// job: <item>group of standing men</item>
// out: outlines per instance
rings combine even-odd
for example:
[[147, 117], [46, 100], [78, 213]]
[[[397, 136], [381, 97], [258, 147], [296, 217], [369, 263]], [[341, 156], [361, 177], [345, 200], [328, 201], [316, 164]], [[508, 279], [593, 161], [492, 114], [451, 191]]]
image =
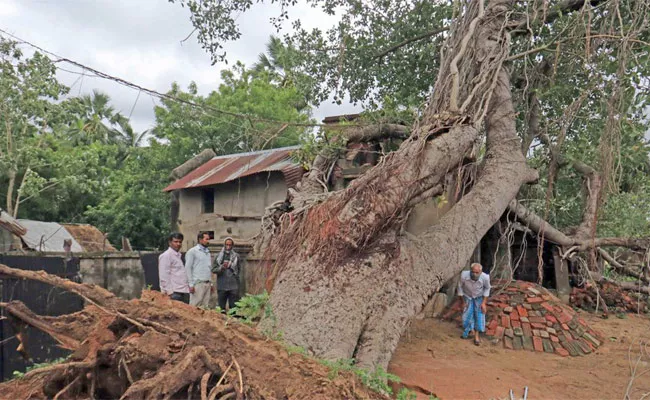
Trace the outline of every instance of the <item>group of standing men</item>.
[[159, 256], [158, 266], [159, 270], [160, 290], [174, 300], [181, 301], [192, 305], [205, 307], [209, 305], [210, 296], [215, 290], [212, 273], [217, 275], [217, 284], [218, 304], [222, 311], [226, 311], [226, 303], [232, 310], [239, 299], [239, 284], [240, 262], [238, 254], [233, 250], [234, 240], [229, 237], [225, 239], [224, 246], [213, 261], [208, 247], [211, 236], [206, 232], [199, 232], [197, 239], [198, 244], [186, 252], [184, 264], [180, 252], [184, 237], [181, 233], [173, 233], [169, 235], [168, 240], [169, 248]]

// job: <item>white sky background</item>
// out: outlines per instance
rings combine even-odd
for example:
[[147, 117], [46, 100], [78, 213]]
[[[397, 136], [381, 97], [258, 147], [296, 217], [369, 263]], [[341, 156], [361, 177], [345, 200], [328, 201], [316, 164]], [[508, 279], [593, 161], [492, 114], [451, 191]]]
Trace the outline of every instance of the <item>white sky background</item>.
[[[147, 88], [165, 93], [170, 89], [172, 81], [184, 88], [192, 81], [196, 81], [200, 93], [204, 95], [216, 89], [220, 82], [220, 71], [240, 60], [249, 66], [256, 62], [259, 53], [264, 52], [269, 36], [276, 33], [268, 18], [279, 15], [279, 8], [273, 5], [255, 4], [250, 11], [240, 16], [238, 20], [242, 34], [241, 40], [226, 44], [228, 66], [222, 63], [211, 66], [209, 56], [197, 43], [196, 34], [182, 44], [180, 43], [193, 29], [188, 10], [165, 0], [0, 0], [0, 28], [56, 54]], [[120, 85], [115, 82], [58, 71], [58, 79], [72, 88], [69, 96], [92, 93], [95, 88], [109, 95], [116, 110], [128, 116], [133, 108], [131, 123], [136, 131], [143, 131], [154, 126], [153, 100], [148, 94], [141, 94], [137, 102], [138, 91]], [[301, 20], [305, 28], [318, 27], [325, 30], [336, 20], [316, 9], [301, 5], [290, 10], [290, 18]], [[326, 116], [357, 112], [362, 108], [351, 104], [337, 105], [327, 101], [312, 113], [319, 120]], [[62, 63], [63, 68], [78, 72], [82, 70]]]

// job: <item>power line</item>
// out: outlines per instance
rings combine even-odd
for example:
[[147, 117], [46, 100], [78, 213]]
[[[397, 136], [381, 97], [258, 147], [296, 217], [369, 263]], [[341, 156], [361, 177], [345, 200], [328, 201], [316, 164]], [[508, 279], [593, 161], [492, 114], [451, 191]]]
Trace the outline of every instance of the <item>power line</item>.
[[[28, 41], [18, 37], [0, 28], [0, 32], [16, 40], [21, 44], [25, 44], [57, 59], [52, 62], [55, 64], [63, 62], [80, 68], [84, 71], [92, 73], [96, 77], [116, 82], [121, 85], [156, 97], [162, 100], [167, 100], [187, 105], [196, 108], [234, 117], [245, 119], [252, 125], [252, 122], [263, 122], [289, 126], [304, 127], [322, 127], [330, 125], [318, 123], [303, 123], [283, 121], [269, 118], [261, 118], [245, 114], [223, 110], [207, 105], [203, 105], [174, 96], [156, 91], [131, 82], [126, 80], [103, 72], [68, 58], [56, 54]], [[352, 126], [366, 126], [361, 124], [349, 124]], [[74, 72], [63, 69], [66, 72]], [[82, 76], [87, 76], [83, 72]]]
[[[133, 89], [138, 89], [138, 96], [144, 91], [150, 95], [152, 101], [154, 97], [188, 105], [196, 109], [203, 114], [212, 118], [213, 114], [206, 111], [206, 109], [216, 112], [226, 113], [235, 116], [242, 116], [248, 120], [251, 126], [250, 129], [258, 134], [263, 135], [264, 132], [254, 127], [252, 123], [252, 118], [243, 114], [222, 111], [210, 106], [203, 106], [194, 102], [186, 100], [173, 96], [165, 94], [133, 84], [123, 79], [114, 77], [77, 62], [58, 55], [32, 43], [24, 40], [0, 28], [1, 32], [18, 41], [19, 44], [25, 44], [53, 57], [58, 58], [52, 63], [66, 62], [81, 69], [82, 72], [76, 72], [65, 69], [56, 64], [54, 67], [68, 73], [80, 75], [81, 78], [78, 96], [81, 94], [81, 88], [83, 84], [84, 78], [95, 78], [111, 80], [123, 86]], [[241, 125], [226, 119], [223, 122], [236, 128], [241, 128]], [[298, 127], [298, 123], [288, 123]], [[313, 126], [309, 124], [300, 124], [303, 126]], [[87, 75], [86, 71], [90, 72], [94, 75]], [[256, 118], [259, 122], [262, 119]], [[231, 142], [230, 138], [226, 143]]]

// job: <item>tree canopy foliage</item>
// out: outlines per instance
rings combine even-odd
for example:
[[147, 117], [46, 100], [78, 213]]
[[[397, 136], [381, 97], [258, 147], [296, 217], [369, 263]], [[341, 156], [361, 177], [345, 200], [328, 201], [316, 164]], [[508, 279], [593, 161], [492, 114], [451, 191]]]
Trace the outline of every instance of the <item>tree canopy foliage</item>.
[[[109, 96], [100, 93], [68, 98], [68, 88], [56, 81], [54, 63], [39, 52], [26, 58], [16, 43], [2, 40], [0, 164], [4, 207], [21, 218], [96, 223], [116, 241], [122, 234], [130, 237], [135, 246], [150, 247], [158, 243], [153, 232], [167, 230], [165, 196], [159, 190], [168, 183], [167, 172], [207, 147], [220, 154], [297, 144], [301, 140], [317, 148], [313, 138], [300, 123], [310, 123], [310, 109], [332, 96], [337, 103], [346, 98], [362, 103], [383, 121], [388, 114], [409, 122], [419, 115], [438, 73], [440, 56], [454, 16], [461, 13], [462, 2], [307, 0], [307, 4], [341, 18], [330, 30], [304, 30], [300, 21], [289, 19], [296, 0], [280, 0], [280, 13], [270, 21], [280, 28], [290, 20], [292, 29], [280, 37], [272, 37], [257, 63], [249, 69], [240, 63], [222, 72], [220, 89], [202, 97], [194, 83], [183, 89], [175, 83], [155, 111], [156, 122], [152, 131], [135, 132], [126, 117], [112, 107]], [[587, 163], [605, 177], [598, 228], [603, 235], [649, 235], [650, 187], [647, 132], [650, 66], [647, 3], [600, 1], [588, 2], [566, 2], [517, 3], [508, 20], [512, 52], [505, 61], [511, 71], [519, 131], [529, 163], [541, 172], [539, 183], [522, 189], [519, 200], [561, 228], [579, 224], [586, 194], [578, 183], [583, 178], [571, 165], [576, 162]], [[254, 6], [247, 0], [222, 1], [169, 0], [189, 8], [202, 45], [210, 52], [214, 62], [226, 59], [222, 43], [241, 37], [236, 17]], [[137, 208], [157, 211], [140, 224], [132, 224]], [[242, 114], [260, 118], [241, 118]]]
[[[570, 165], [576, 162], [586, 163], [604, 177], [605, 187], [600, 199], [599, 233], [620, 236], [646, 235], [650, 233], [648, 195], [649, 181], [648, 108], [650, 104], [650, 39], [647, 1], [588, 1], [515, 2], [507, 22], [511, 51], [504, 63], [511, 72], [519, 133], [523, 140], [523, 151], [541, 174], [538, 184], [524, 188], [519, 197], [522, 202], [560, 227], [576, 226], [580, 221], [586, 194], [579, 183], [583, 176]], [[290, 25], [282, 39], [275, 39], [274, 48], [285, 49], [283, 65], [290, 65], [293, 73], [310, 76], [312, 85], [307, 92], [312, 103], [318, 104], [332, 95], [337, 103], [345, 98], [365, 104], [368, 109], [414, 110], [416, 115], [430, 94], [438, 73], [441, 54], [445, 53], [444, 39], [450, 35], [451, 20], [463, 12], [464, 2], [430, 2], [415, 0], [384, 1], [328, 0], [307, 0], [308, 5], [341, 18], [330, 30], [304, 29], [300, 20], [291, 20], [291, 8], [297, 4], [297, 0], [280, 0], [279, 15], [270, 21], [280, 29]], [[222, 1], [169, 0], [189, 7], [194, 25], [199, 31], [198, 40], [217, 62], [224, 59], [223, 43], [241, 37], [237, 18], [253, 6], [246, 0]], [[263, 58], [259, 64], [269, 65]]]
[[[114, 108], [108, 95], [95, 90], [89, 95], [69, 96], [69, 88], [57, 81], [55, 64], [46, 56], [38, 52], [26, 57], [17, 43], [2, 39], [0, 46], [2, 65], [0, 79], [0, 124], [0, 193], [6, 201], [2, 207], [19, 218], [58, 222], [91, 223], [107, 233], [112, 243], [119, 245], [123, 236], [129, 238], [133, 247], [141, 249], [162, 247], [169, 227], [169, 196], [161, 190], [170, 183], [169, 175], [172, 169], [207, 148], [211, 148], [220, 155], [297, 144], [307, 128], [292, 126], [281, 127], [262, 121], [268, 119], [302, 123], [310, 122], [310, 109], [293, 84], [278, 81], [276, 75], [263, 68], [246, 68], [241, 62], [221, 73], [222, 83], [217, 90], [203, 97], [193, 82], [185, 92], [175, 82], [160, 106], [155, 107], [156, 122], [153, 129], [142, 132], [135, 131], [127, 117]], [[252, 117], [246, 120], [213, 110], [224, 110]]]

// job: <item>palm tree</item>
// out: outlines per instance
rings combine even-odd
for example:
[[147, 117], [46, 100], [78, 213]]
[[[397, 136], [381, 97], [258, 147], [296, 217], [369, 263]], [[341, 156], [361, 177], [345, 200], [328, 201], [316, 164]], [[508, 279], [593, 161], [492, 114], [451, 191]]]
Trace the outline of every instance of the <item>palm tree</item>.
[[77, 114], [77, 120], [73, 122], [70, 130], [74, 140], [81, 143], [89, 143], [97, 141], [107, 144], [116, 143], [116, 137], [120, 134], [116, 129], [118, 122], [122, 117], [110, 104], [110, 97], [94, 89], [92, 95], [86, 95], [72, 99], [70, 104], [73, 114]]
[[115, 117], [115, 124], [117, 125], [117, 129], [115, 129], [115, 133], [117, 134], [116, 138], [119, 144], [123, 145], [127, 147], [140, 147], [143, 145], [145, 137], [152, 131], [150, 129], [137, 133], [130, 124], [129, 119], [118, 113]]
[[253, 71], [258, 74], [265, 73], [269, 74], [272, 82], [283, 88], [293, 86], [303, 93], [304, 99], [296, 104], [296, 108], [299, 112], [309, 106], [312, 97], [310, 93], [314, 83], [312, 79], [305, 74], [298, 71], [300, 61], [299, 57], [300, 55], [297, 49], [291, 45], [285, 45], [279, 37], [271, 35], [269, 41], [266, 45], [266, 52], [258, 54], [258, 62], [253, 65]]
[[258, 73], [265, 71], [271, 74], [272, 78], [276, 79], [281, 88], [294, 83], [295, 74], [295, 70], [297, 66], [297, 58], [298, 54], [295, 48], [289, 45], [285, 45], [280, 38], [272, 35], [266, 45], [266, 52], [258, 54], [258, 62], [253, 65], [253, 70]]

